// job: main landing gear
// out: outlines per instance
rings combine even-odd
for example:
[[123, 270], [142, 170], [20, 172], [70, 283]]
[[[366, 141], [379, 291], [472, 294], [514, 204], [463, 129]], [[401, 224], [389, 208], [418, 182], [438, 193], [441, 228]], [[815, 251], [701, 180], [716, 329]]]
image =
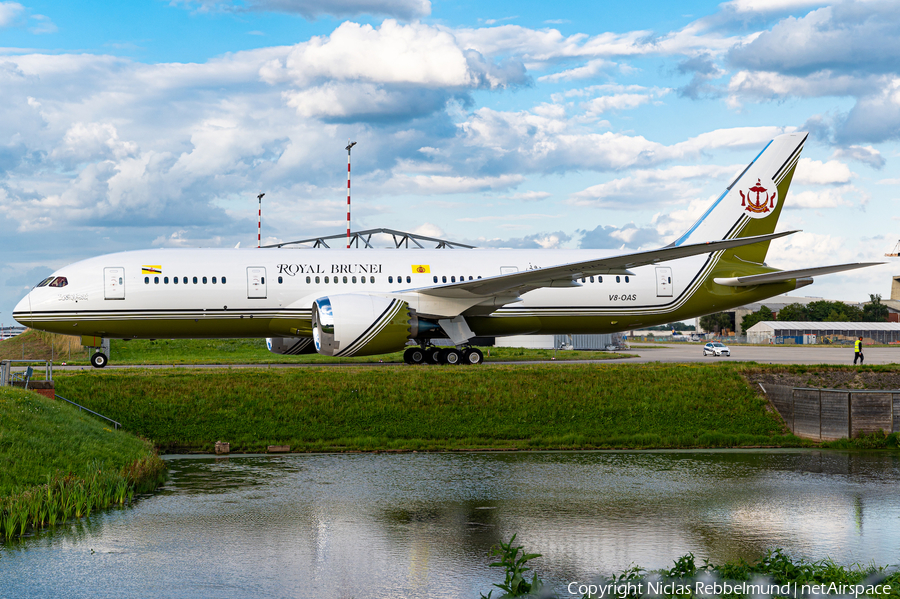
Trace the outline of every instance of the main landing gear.
[[481, 364], [484, 360], [483, 353], [476, 347], [466, 347], [459, 349], [455, 347], [445, 348], [440, 348], [435, 346], [417, 347], [408, 348], [404, 353], [404, 361], [408, 364], [442, 364], [455, 365], [459, 364], [474, 365]]
[[98, 368], [102, 368], [106, 366], [108, 362], [108, 358], [103, 352], [98, 352], [91, 355], [90, 360], [93, 367]]

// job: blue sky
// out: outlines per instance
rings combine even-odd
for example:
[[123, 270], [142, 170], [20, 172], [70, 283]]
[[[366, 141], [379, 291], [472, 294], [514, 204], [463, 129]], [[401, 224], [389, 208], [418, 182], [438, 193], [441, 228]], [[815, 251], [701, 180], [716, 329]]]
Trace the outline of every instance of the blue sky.
[[[896, 2], [818, 2], [811, 0], [736, 0], [718, 2], [460, 2], [417, 0], [150, 0], [125, 2], [0, 1], [0, 223], [0, 322], [10, 324], [13, 304], [50, 271], [80, 259], [113, 251], [154, 247], [226, 247], [255, 245], [257, 192], [264, 191], [263, 236], [268, 243], [339, 232], [345, 227], [346, 141], [353, 138], [353, 228], [385, 227], [419, 232], [488, 247], [648, 248], [667, 243], [680, 235], [770, 138], [784, 131], [807, 130], [810, 136], [779, 226], [804, 232], [772, 244], [768, 262], [781, 268], [881, 259], [900, 238], [898, 209], [900, 114], [900, 7]], [[870, 292], [889, 296], [894, 263], [849, 274], [823, 277], [804, 292], [835, 299], [865, 300]]]

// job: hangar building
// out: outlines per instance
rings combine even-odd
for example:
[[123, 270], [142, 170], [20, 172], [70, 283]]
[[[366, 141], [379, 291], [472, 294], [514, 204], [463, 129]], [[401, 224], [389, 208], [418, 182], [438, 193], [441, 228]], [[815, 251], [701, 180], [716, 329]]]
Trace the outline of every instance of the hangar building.
[[849, 344], [861, 336], [866, 344], [877, 344], [900, 343], [900, 323], [890, 322], [820, 322], [760, 321], [747, 331], [748, 343], [824, 343]]

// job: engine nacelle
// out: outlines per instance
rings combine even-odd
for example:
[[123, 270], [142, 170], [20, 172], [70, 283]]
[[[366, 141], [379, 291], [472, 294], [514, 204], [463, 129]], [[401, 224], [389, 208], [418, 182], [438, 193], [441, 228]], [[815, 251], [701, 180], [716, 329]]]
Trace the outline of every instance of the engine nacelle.
[[270, 352], [281, 355], [290, 355], [313, 354], [316, 352], [312, 337], [302, 337], [280, 338], [266, 338], [267, 348]]
[[399, 299], [359, 294], [347, 294], [320, 298], [312, 304], [312, 327], [315, 349], [322, 355], [342, 357], [384, 354], [401, 350], [409, 339], [415, 337], [417, 322], [407, 303]]

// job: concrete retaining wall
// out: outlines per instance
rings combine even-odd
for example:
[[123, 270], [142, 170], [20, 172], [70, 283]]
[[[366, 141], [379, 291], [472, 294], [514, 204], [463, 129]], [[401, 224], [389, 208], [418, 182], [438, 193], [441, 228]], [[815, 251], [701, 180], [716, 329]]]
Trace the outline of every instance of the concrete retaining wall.
[[854, 438], [881, 430], [887, 433], [900, 432], [900, 390], [888, 391], [873, 391], [797, 388], [781, 385], [765, 385], [764, 391], [791, 431], [799, 437], [819, 441], [826, 441], [844, 438]]

